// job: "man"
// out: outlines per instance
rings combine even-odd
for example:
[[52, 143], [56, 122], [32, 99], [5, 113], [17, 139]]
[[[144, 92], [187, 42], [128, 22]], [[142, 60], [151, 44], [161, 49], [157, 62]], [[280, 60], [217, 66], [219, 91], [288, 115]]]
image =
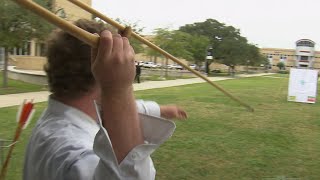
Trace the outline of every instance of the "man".
[[136, 83], [140, 83], [141, 68], [139, 61], [136, 66], [136, 71], [135, 80], [138, 82]]
[[25, 162], [23, 180], [69, 180], [136, 179], [147, 180], [155, 178], [155, 170], [150, 155], [156, 148], [172, 135], [176, 125], [172, 122], [159, 117], [186, 119], [186, 113], [177, 106], [160, 106], [155, 103], [141, 100], [135, 101], [132, 84], [135, 76], [134, 51], [126, 37], [122, 37], [118, 34], [113, 35], [101, 24], [85, 20], [79, 20], [75, 24], [79, 27], [91, 33], [100, 33], [99, 45], [97, 49], [93, 49], [66, 33], [61, 31], [57, 32], [49, 42], [48, 51], [48, 63], [45, 68], [48, 76], [49, 85], [52, 95], [50, 95], [47, 108], [35, 126], [27, 148]]

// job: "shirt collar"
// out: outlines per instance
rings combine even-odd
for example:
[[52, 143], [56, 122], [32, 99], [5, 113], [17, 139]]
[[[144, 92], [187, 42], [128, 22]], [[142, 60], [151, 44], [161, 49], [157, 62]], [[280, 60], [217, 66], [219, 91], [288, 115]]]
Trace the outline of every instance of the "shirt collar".
[[96, 121], [89, 116], [85, 113], [76, 108], [65, 104], [59, 101], [54, 99], [51, 97], [49, 97], [47, 111], [57, 114], [59, 114], [64, 115], [66, 119], [70, 120], [71, 123], [89, 132], [90, 134], [94, 132], [95, 134], [99, 129], [99, 127]]

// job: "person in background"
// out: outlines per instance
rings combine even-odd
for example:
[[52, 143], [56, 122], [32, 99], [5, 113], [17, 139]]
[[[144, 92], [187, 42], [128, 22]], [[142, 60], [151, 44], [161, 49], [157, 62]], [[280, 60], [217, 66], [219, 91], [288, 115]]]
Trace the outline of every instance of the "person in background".
[[98, 48], [94, 49], [65, 32], [56, 30], [48, 43], [47, 64], [45, 68], [51, 93], [49, 97], [47, 109], [43, 113], [33, 130], [26, 151], [23, 178], [25, 180], [93, 180], [112, 179], [150, 180], [155, 179], [155, 169], [150, 155], [174, 133], [175, 125], [172, 121], [164, 119], [184, 119], [188, 117], [184, 110], [174, 105], [165, 105], [161, 106], [152, 101], [135, 100], [132, 85], [135, 76], [134, 51], [127, 38], [117, 34], [113, 34], [106, 29], [104, 25], [93, 21], [79, 20], [74, 24], [91, 33], [99, 34], [100, 38]]
[[139, 61], [136, 65], [136, 70], [135, 81], [138, 83], [140, 83], [141, 67], [140, 64], [139, 65]]

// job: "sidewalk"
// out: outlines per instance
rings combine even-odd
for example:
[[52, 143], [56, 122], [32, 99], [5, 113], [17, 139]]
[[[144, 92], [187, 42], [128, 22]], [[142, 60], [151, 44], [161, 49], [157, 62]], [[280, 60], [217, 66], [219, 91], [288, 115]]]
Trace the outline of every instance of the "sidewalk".
[[[50, 93], [47, 91], [42, 91], [38, 92], [33, 92], [16, 94], [0, 95], [0, 108], [5, 107], [20, 105], [21, 102], [25, 99], [33, 99], [35, 103], [48, 101], [47, 100]], [[134, 84], [134, 91], [137, 91], [151, 89], [168, 87], [179, 86], [183, 85], [201, 83], [206, 82], [200, 78], [192, 78], [190, 79], [182, 79], [163, 81], [149, 81], [138, 84]], [[238, 75], [237, 77], [243, 78], [250, 77], [269, 75], [273, 74], [271, 73], [262, 73], [260, 74], [248, 74]], [[209, 79], [212, 81], [218, 81], [232, 79], [234, 78], [226, 77], [210, 77]]]

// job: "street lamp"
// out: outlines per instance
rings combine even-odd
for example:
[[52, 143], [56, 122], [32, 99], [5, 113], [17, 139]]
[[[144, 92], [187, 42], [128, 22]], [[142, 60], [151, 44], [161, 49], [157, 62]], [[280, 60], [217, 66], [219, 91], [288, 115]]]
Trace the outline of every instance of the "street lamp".
[[209, 73], [209, 67], [208, 60], [212, 60], [213, 58], [213, 52], [212, 51], [213, 49], [211, 45], [209, 46], [208, 47], [206, 52], [205, 67], [205, 72], [207, 76]]

